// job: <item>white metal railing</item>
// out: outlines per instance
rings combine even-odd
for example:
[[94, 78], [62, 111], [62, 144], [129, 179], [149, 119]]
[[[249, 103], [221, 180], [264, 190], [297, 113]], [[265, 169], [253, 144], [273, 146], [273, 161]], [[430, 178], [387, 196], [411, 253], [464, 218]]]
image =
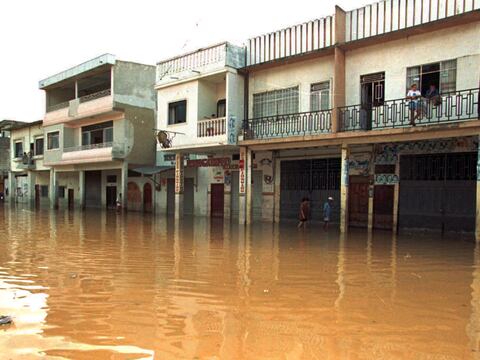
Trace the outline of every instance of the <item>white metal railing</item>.
[[225, 62], [227, 46], [226, 42], [221, 44], [215, 45], [186, 54], [162, 61], [157, 64], [157, 68], [158, 80], [160, 80], [167, 75], [178, 73], [188, 70], [192, 70], [214, 63]]
[[62, 152], [68, 152], [81, 151], [95, 149], [106, 148], [113, 147], [115, 143], [111, 142], [106, 142], [97, 144], [82, 145], [64, 148]]
[[346, 12], [345, 22], [346, 32], [345, 34], [347, 42], [395, 31], [415, 26], [480, 9], [480, 1], [476, 0], [385, 0]]
[[197, 137], [206, 137], [222, 135], [226, 134], [226, 120], [225, 116], [220, 118], [217, 118], [201, 120], [198, 120], [197, 127]]
[[327, 16], [327, 17], [292, 26], [284, 29], [252, 38], [248, 40], [246, 48], [246, 65], [249, 66], [282, 58], [301, 54], [331, 46], [334, 42], [334, 16]]

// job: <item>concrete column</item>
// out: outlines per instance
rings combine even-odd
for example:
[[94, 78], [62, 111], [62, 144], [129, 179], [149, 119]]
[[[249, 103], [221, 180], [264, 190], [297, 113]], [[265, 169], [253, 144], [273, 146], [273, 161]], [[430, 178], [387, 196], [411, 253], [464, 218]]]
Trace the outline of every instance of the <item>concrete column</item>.
[[15, 202], [16, 196], [16, 183], [14, 173], [10, 171], [8, 177], [8, 185], [9, 201], [11, 204]]
[[28, 171], [28, 198], [30, 206], [34, 207], [35, 205], [35, 188], [36, 176], [36, 172], [32, 171]]
[[334, 53], [334, 72], [332, 98], [332, 132], [337, 132], [341, 131], [341, 119], [340, 115], [339, 108], [345, 106], [345, 57], [344, 50], [343, 50], [335, 46]]
[[275, 159], [274, 176], [274, 222], [279, 224], [280, 220], [280, 212], [281, 190], [281, 163], [280, 159]]
[[240, 147], [239, 173], [239, 224], [244, 225], [246, 222], [246, 190], [247, 186], [246, 180], [247, 178], [246, 173], [247, 147]]
[[122, 210], [126, 212], [128, 205], [127, 201], [128, 195], [128, 186], [127, 188], [128, 180], [128, 162], [123, 162], [122, 165], [121, 172], [121, 176], [120, 189], [119, 194], [121, 194], [121, 200]]
[[[476, 241], [480, 243], [480, 143], [479, 143], [477, 151], [477, 172], [476, 193], [476, 233], [475, 231], [476, 237]], [[479, 135], [479, 139], [480, 141], [480, 137]]]
[[58, 184], [57, 173], [53, 168], [51, 169], [50, 170], [50, 184], [49, 188], [50, 208], [53, 209], [58, 209]]
[[349, 159], [349, 149], [347, 145], [342, 145], [341, 154], [341, 177], [340, 200], [340, 232], [344, 233], [348, 231], [348, 206], [349, 172], [349, 167], [348, 163]]
[[[393, 211], [393, 215], [392, 228], [394, 234], [397, 234], [398, 230], [398, 217], [399, 195], [399, 189], [400, 183], [399, 185], [400, 175], [400, 155], [398, 155], [397, 158], [395, 165], [395, 174], [398, 180], [395, 184], [394, 187]], [[477, 201], [477, 220], [478, 218], [478, 199]], [[477, 189], [478, 187], [478, 181], [477, 183]]]
[[247, 148], [247, 154], [246, 152], [247, 157], [246, 162], [246, 224], [250, 224], [252, 221], [252, 198], [253, 190], [252, 177], [253, 159], [253, 155], [251, 150]]
[[175, 159], [175, 219], [179, 219], [183, 217], [184, 209], [184, 158], [183, 154], [177, 153]]
[[79, 174], [79, 207], [81, 210], [85, 209], [85, 171], [80, 169]]
[[[373, 162], [371, 165], [370, 163], [369, 174], [369, 178], [368, 199], [368, 223], [367, 228], [370, 233], [373, 229], [374, 207], [374, 186], [375, 170], [375, 166]], [[373, 153], [374, 149], [372, 149]]]

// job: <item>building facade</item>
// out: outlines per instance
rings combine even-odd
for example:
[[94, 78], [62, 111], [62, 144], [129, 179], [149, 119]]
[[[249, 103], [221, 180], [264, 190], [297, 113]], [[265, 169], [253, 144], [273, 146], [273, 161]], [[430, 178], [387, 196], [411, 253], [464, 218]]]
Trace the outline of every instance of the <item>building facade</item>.
[[[439, 0], [430, 2], [384, 1], [346, 12], [337, 7], [334, 15], [250, 39], [247, 44], [245, 73], [248, 78], [248, 114], [240, 144], [246, 160], [247, 185], [254, 171], [248, 160], [254, 156], [270, 166], [262, 168], [262, 217], [276, 222], [296, 218], [301, 197], [310, 197], [312, 207], [312, 220], [323, 221], [323, 205], [328, 197], [334, 197], [332, 220], [338, 222], [343, 232], [350, 226], [386, 229], [411, 228], [431, 229], [443, 231], [474, 231], [478, 220], [477, 181], [480, 67], [480, 5], [472, 1], [458, 3]], [[419, 98], [406, 99], [407, 93], [415, 82]], [[246, 186], [247, 203], [254, 203], [255, 191]], [[247, 221], [252, 218], [252, 205], [245, 208]]]
[[23, 123], [12, 128], [10, 132], [10, 155], [9, 190], [9, 196], [11, 202], [39, 207], [43, 204], [48, 206], [49, 202], [48, 198], [49, 188], [49, 168], [44, 166], [44, 133], [41, 120], [30, 123]]
[[155, 67], [141, 64], [117, 60], [113, 55], [105, 54], [40, 81], [39, 86], [46, 94], [46, 111], [43, 121], [45, 143], [44, 164], [50, 168], [49, 179], [49, 190], [50, 205], [55, 208], [83, 208], [87, 207], [102, 208], [115, 208], [117, 201], [131, 210], [153, 210], [154, 184], [142, 177], [132, 169], [144, 166], [153, 166], [155, 162], [155, 139], [153, 135], [155, 106], [156, 101], [154, 92], [155, 76]]
[[10, 138], [12, 129], [19, 125], [23, 124], [22, 122], [11, 120], [2, 120], [0, 123], [0, 202], [5, 202], [9, 194], [9, 190], [8, 181], [11, 164], [10, 147], [11, 147]]
[[244, 48], [227, 43], [222, 43], [157, 63], [156, 87], [158, 100], [157, 115], [158, 142], [157, 147], [157, 165], [164, 169], [158, 176], [161, 186], [158, 196], [158, 208], [160, 213], [174, 214], [177, 218], [187, 214], [220, 217], [238, 216], [239, 201], [238, 192], [238, 171], [239, 149], [237, 143], [237, 136], [240, 131], [244, 112], [243, 101], [245, 83], [243, 76], [237, 69], [244, 67]]

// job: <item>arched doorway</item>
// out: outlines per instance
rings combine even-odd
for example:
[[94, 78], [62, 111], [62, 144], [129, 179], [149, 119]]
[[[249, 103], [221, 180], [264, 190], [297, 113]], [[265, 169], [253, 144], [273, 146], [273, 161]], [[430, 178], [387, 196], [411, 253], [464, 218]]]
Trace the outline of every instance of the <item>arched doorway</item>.
[[143, 189], [143, 208], [144, 212], [152, 212], [152, 187], [150, 183], [145, 183]]

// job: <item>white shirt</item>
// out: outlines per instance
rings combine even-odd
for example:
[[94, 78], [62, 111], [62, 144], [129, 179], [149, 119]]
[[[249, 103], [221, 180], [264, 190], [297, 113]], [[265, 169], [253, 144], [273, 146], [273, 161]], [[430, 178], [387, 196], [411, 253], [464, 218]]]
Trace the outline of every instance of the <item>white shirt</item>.
[[[415, 97], [415, 96], [419, 97], [421, 96], [421, 92], [418, 90], [409, 90], [407, 94], [407, 97]], [[410, 100], [416, 103], [418, 100], [418, 98], [416, 99], [415, 99]]]

